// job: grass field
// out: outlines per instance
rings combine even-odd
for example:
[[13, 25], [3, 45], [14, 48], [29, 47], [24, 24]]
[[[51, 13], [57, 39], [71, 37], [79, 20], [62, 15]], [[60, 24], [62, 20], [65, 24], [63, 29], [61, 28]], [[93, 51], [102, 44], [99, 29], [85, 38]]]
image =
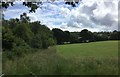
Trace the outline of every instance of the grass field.
[[118, 55], [118, 41], [104, 41], [102, 42], [96, 42], [88, 43], [74, 44], [62, 45], [58, 45], [57, 48], [58, 52], [66, 57], [78, 57], [76, 58], [81, 57], [96, 57], [101, 58], [110, 57], [108, 58], [113, 57], [115, 58], [116, 57], [117, 59]]
[[59, 45], [54, 47], [50, 47], [49, 49], [44, 50], [40, 50], [34, 53], [27, 54], [20, 58], [15, 59], [17, 60], [12, 61], [8, 60], [3, 62], [3, 73], [9, 75], [27, 75], [31, 74], [36, 75], [117, 75], [118, 73], [118, 41], [104, 41], [102, 42], [85, 43], [77, 44]]

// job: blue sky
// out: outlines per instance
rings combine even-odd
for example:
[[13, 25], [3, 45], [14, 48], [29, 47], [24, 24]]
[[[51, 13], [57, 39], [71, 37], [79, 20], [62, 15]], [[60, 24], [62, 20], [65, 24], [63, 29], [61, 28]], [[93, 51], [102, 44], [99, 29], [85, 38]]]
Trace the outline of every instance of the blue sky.
[[83, 0], [75, 7], [73, 7], [69, 5], [64, 4], [64, 2], [62, 1], [56, 1], [52, 3], [44, 2], [42, 6], [42, 8], [38, 8], [35, 13], [29, 13], [29, 8], [25, 6], [22, 5], [22, 2], [18, 1], [16, 1], [14, 6], [10, 6], [8, 9], [4, 10], [5, 19], [15, 18], [19, 18], [21, 13], [26, 12], [29, 17], [30, 17], [31, 21], [41, 21], [41, 23], [47, 25], [50, 29], [55, 28], [59, 28], [65, 31], [65, 30], [74, 31], [81, 31], [83, 29], [87, 29], [94, 32], [95, 31], [109, 31], [118, 30], [118, 1], [116, 0], [112, 1], [98, 0]]

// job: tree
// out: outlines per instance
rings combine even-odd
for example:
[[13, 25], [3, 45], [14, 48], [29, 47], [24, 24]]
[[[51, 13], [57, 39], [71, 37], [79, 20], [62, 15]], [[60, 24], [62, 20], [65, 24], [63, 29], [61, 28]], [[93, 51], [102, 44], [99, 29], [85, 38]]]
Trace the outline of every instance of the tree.
[[112, 40], [119, 40], [119, 34], [118, 36], [119, 31], [118, 33], [116, 30], [112, 32], [110, 38]]
[[38, 21], [30, 23], [30, 28], [33, 33], [36, 34], [40, 31], [40, 27], [41, 27], [40, 21]]
[[33, 48], [42, 48], [42, 36], [40, 34], [36, 34], [31, 40], [30, 42], [30, 46]]
[[[29, 8], [30, 8], [29, 12], [35, 12], [35, 10], [40, 6], [38, 5], [42, 5], [42, 2], [23, 2], [23, 5], [28, 7]], [[6, 9], [10, 6], [14, 6], [14, 2], [2, 2], [2, 8], [5, 8]]]
[[70, 32], [68, 31], [64, 31], [64, 42], [70, 42]]
[[70, 35], [70, 43], [79, 43], [80, 41], [79, 36], [79, 32], [71, 32]]
[[2, 30], [2, 46], [3, 50], [11, 50], [13, 47], [14, 37], [12, 32], [8, 27], [4, 27], [3, 25]]
[[80, 34], [80, 35], [82, 42], [87, 42], [92, 40], [92, 32], [91, 32], [86, 29], [85, 29], [81, 31]]
[[46, 48], [45, 49], [49, 47], [49, 42], [47, 36], [43, 35], [42, 38], [42, 48]]
[[[48, 48], [50, 46], [55, 44], [55, 42], [53, 38], [53, 32], [48, 28], [44, 25], [41, 25], [39, 21], [35, 21], [37, 22], [32, 22], [30, 25], [31, 31], [33, 32], [35, 37], [32, 39], [35, 39], [31, 41], [35, 41], [32, 43], [36, 42], [36, 44], [32, 44], [36, 47], [39, 47], [40, 46], [41, 47], [42, 45], [42, 48]], [[41, 45], [39, 45], [39, 44], [40, 44]]]
[[49, 46], [57, 45], [56, 44], [56, 40], [52, 38], [48, 38]]
[[15, 37], [14, 40], [13, 44], [14, 44], [12, 49], [11, 52], [13, 55], [10, 56], [21, 56], [26, 53], [30, 53], [32, 50], [32, 48], [21, 38]]
[[14, 32], [15, 36], [23, 39], [25, 42], [29, 43], [34, 34], [33, 33], [30, 29], [29, 25], [25, 23], [20, 23], [22, 24], [19, 24], [15, 27]]
[[22, 13], [24, 14], [20, 15], [20, 20], [25, 23], [29, 22], [30, 20], [30, 19], [27, 15], [26, 13]]
[[54, 37], [56, 38], [57, 42], [57, 44], [63, 44], [64, 40], [64, 32], [62, 30], [55, 28], [53, 29], [52, 29]]

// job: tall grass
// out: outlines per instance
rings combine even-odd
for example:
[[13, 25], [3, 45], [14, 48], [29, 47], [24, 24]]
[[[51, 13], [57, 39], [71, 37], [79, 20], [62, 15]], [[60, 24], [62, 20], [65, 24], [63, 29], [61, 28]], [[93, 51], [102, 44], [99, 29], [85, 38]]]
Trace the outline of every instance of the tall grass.
[[34, 53], [27, 54], [20, 58], [16, 58], [15, 60], [8, 60], [4, 61], [3, 66], [3, 73], [6, 75], [31, 75], [29, 74], [36, 75], [117, 75], [118, 73], [118, 63], [117, 58], [107, 58], [103, 59], [94, 57], [75, 58], [74, 57], [70, 58], [64, 58], [66, 57], [59, 55], [60, 54], [56, 53], [56, 49], [55, 47], [51, 47], [48, 49], [44, 50], [40, 50]]

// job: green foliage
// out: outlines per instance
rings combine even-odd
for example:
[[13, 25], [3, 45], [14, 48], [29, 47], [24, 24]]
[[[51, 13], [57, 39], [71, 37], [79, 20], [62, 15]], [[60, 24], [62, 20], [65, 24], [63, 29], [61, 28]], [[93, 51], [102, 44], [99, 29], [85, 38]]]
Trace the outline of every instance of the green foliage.
[[57, 41], [57, 44], [64, 44], [65, 42], [72, 43], [85, 43], [99, 41], [114, 40], [120, 40], [120, 35], [119, 37], [120, 31], [106, 32], [92, 32], [86, 29], [84, 29], [79, 32], [75, 32], [63, 31], [60, 29], [54, 28], [56, 29], [51, 30], [53, 31], [53, 34]]
[[49, 41], [48, 38], [49, 40], [48, 36], [44, 35], [42, 35], [42, 48], [48, 48], [49, 46]]
[[14, 38], [12, 31], [8, 28], [3, 26], [2, 29], [2, 46], [4, 51], [4, 49], [7, 50], [11, 50], [13, 48], [13, 44]]
[[57, 44], [63, 44], [65, 38], [64, 37], [64, 32], [60, 29], [54, 28], [56, 29], [51, 30], [53, 31], [53, 34], [57, 41]]
[[30, 19], [27, 15], [26, 13], [22, 13], [24, 14], [20, 15], [20, 20], [24, 23], [26, 23], [30, 21]]
[[19, 38], [15, 38], [14, 42], [14, 46], [12, 50], [12, 53], [13, 51], [15, 55], [12, 56], [17, 56], [17, 57], [21, 56], [25, 53], [29, 53], [28, 52], [30, 53], [32, 51], [32, 47], [31, 49], [30, 47], [23, 39]]
[[31, 40], [31, 44], [33, 47], [40, 48], [48, 48], [50, 46], [55, 44], [53, 37], [53, 34], [51, 30], [44, 25], [41, 25], [39, 21], [37, 21], [32, 23], [31, 22], [30, 27], [31, 29], [34, 34], [33, 40]]
[[92, 33], [86, 29], [85, 29], [81, 31], [80, 34], [81, 39], [79, 39], [83, 42], [91, 41], [92, 37]]
[[17, 57], [21, 57], [22, 56], [26, 53], [31, 53], [32, 52], [32, 48], [22, 39], [17, 37], [14, 37], [13, 48], [12, 46], [11, 50], [7, 50], [5, 49], [3, 53], [3, 60], [5, 61], [7, 59], [13, 60]]
[[56, 45], [56, 43], [54, 39], [52, 38], [48, 38], [49, 46], [51, 46]]
[[112, 32], [110, 38], [112, 40], [120, 40], [120, 35], [119, 37], [120, 32], [117, 32], [116, 30], [114, 32], [113, 30], [113, 34]]
[[7, 57], [7, 58], [12, 59], [15, 57], [21, 56], [32, 51], [34, 49], [36, 52], [36, 49], [43, 49], [43, 48], [45, 49], [55, 44], [52, 31], [44, 25], [41, 25], [40, 22], [36, 21], [37, 22], [29, 22], [29, 18], [27, 17], [26, 13], [23, 13], [20, 20], [18, 19], [3, 20], [2, 23], [3, 21], [3, 28], [2, 26], [3, 33], [2, 31], [3, 38], [2, 40], [3, 44], [2, 42], [3, 47], [3, 51], [5, 51], [5, 53]]
[[70, 35], [70, 43], [79, 43], [79, 32], [71, 32]]
[[69, 42], [70, 40], [70, 32], [68, 31], [64, 31], [64, 40], [65, 42]]
[[33, 34], [29, 27], [29, 25], [25, 23], [22, 23], [18, 25], [15, 27], [14, 33], [15, 35], [16, 36], [21, 38], [28, 43], [31, 39], [33, 36]]
[[30, 46], [34, 48], [42, 48], [42, 41], [41, 36], [42, 35], [38, 34], [36, 35], [32, 38], [30, 42]]
[[41, 25], [39, 21], [34, 22], [30, 23], [30, 27], [31, 31], [35, 34], [37, 34], [40, 30]]

